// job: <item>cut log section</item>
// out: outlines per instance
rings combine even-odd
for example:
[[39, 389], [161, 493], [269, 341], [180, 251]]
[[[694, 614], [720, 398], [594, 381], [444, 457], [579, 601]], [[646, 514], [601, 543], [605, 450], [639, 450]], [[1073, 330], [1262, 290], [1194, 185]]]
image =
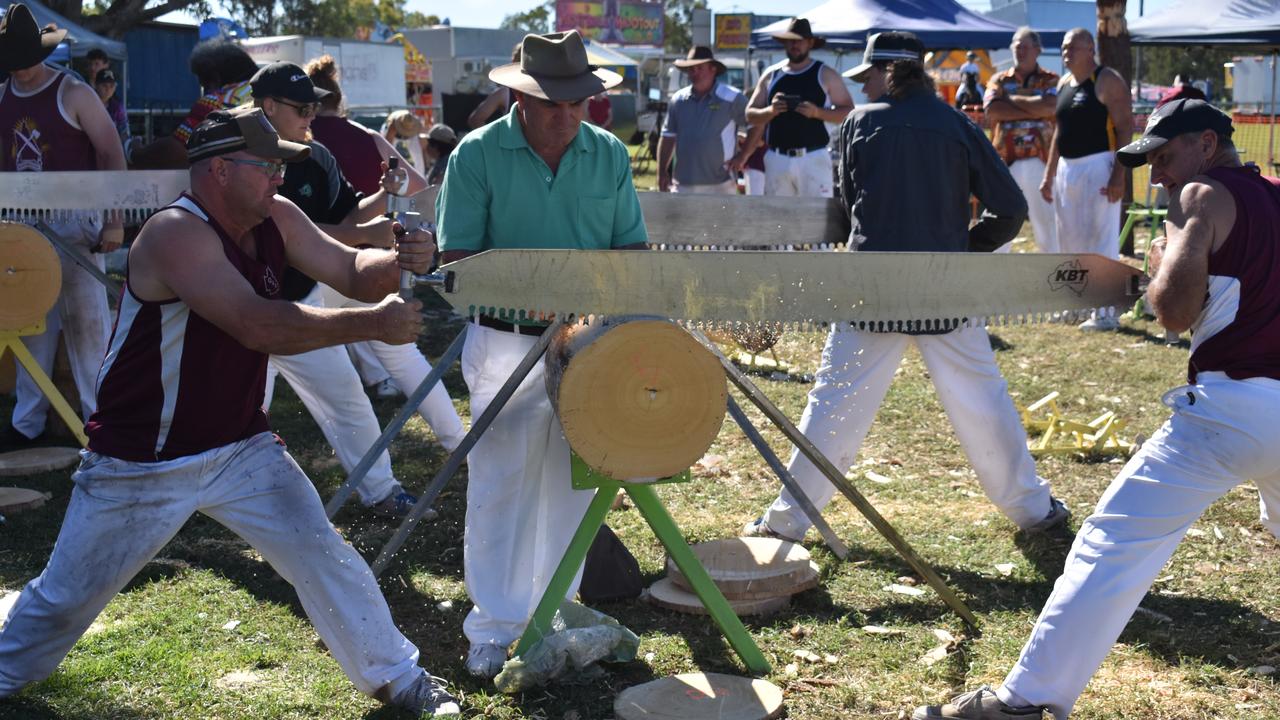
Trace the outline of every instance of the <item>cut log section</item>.
[[56, 301], [61, 289], [61, 265], [53, 246], [37, 231], [27, 225], [9, 222], [0, 222], [0, 331], [11, 331], [29, 327], [43, 320]]
[[[696, 544], [690, 547], [711, 578], [728, 600], [762, 599], [794, 594], [818, 586], [819, 568], [802, 545], [774, 538], [751, 537], [716, 540]], [[692, 588], [669, 557], [666, 564], [667, 576], [679, 587], [687, 591]]]
[[661, 679], [628, 688], [618, 695], [614, 704], [614, 715], [620, 720], [770, 720], [783, 716], [783, 694], [780, 688], [764, 680], [714, 673], [691, 673]]
[[0, 514], [11, 514], [41, 507], [52, 495], [24, 488], [12, 487], [0, 487]]
[[682, 328], [667, 320], [620, 318], [601, 323], [568, 327], [552, 341], [546, 355], [547, 392], [557, 412], [570, 447], [592, 468], [616, 480], [637, 481], [667, 477], [685, 470], [705, 454], [721, 428], [726, 411], [728, 385], [717, 359]]
[[[648, 588], [648, 599], [655, 605], [681, 613], [703, 615], [708, 613], [700, 598], [694, 593], [679, 587], [669, 578], [662, 578]], [[773, 614], [790, 605], [790, 594], [783, 594], [770, 597], [738, 600], [726, 598], [733, 611], [739, 616], [760, 616]]]
[[0, 476], [25, 476], [64, 469], [75, 465], [79, 459], [79, 449], [68, 447], [38, 447], [24, 449], [0, 454]]

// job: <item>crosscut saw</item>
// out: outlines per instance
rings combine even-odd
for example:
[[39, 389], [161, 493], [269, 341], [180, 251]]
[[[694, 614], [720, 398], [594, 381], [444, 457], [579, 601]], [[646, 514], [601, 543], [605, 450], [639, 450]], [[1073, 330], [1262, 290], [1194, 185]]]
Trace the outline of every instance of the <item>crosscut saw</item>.
[[648, 315], [730, 329], [741, 324], [770, 324], [786, 329], [810, 329], [831, 324], [846, 324], [857, 329], [895, 332], [942, 331], [964, 326], [1046, 321], [1079, 316], [1094, 310], [1113, 315], [1131, 306], [1144, 290], [1144, 274], [1123, 263], [1092, 254], [1037, 254], [742, 251], [489, 250], [446, 265], [434, 276], [420, 276], [462, 315], [486, 314], [506, 320], [532, 320], [553, 316], [581, 321], [620, 315]]

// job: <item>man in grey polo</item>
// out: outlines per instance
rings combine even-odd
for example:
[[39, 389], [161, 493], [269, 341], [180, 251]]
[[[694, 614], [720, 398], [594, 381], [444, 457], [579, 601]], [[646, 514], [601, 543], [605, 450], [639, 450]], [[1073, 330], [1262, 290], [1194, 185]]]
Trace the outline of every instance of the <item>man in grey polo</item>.
[[[716, 194], [737, 194], [736, 178], [727, 165], [735, 155], [737, 130], [745, 127], [746, 96], [717, 79], [726, 71], [725, 65], [714, 59], [710, 47], [696, 46], [688, 52], [687, 59], [677, 61], [673, 64], [688, 74], [691, 84], [672, 95], [658, 148], [659, 190], [665, 192]], [[676, 157], [673, 187], [671, 165], [673, 150]]]

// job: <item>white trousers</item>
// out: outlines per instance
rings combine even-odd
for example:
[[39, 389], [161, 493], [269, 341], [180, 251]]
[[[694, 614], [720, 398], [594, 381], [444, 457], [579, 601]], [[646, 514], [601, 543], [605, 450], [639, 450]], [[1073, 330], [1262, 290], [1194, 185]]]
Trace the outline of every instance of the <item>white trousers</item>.
[[747, 168], [743, 171], [745, 182], [746, 194], [750, 196], [759, 196], [765, 194], [765, 187], [766, 183], [764, 171]]
[[1046, 165], [1044, 161], [1037, 157], [1016, 160], [1009, 169], [1026, 200], [1029, 210], [1029, 218], [1037, 247], [1041, 253], [1059, 253], [1058, 245], [1054, 205], [1044, 199], [1040, 191]]
[[[277, 372], [286, 379], [315, 421], [346, 471], [350, 472], [381, 435], [380, 425], [353, 365], [343, 346], [331, 346], [304, 353], [286, 356], [274, 355], [270, 358], [263, 407], [270, 409]], [[400, 485], [394, 477], [388, 452], [383, 451], [356, 490], [363, 504], [372, 505], [400, 491]], [[317, 307], [325, 307], [318, 284], [300, 303]]]
[[704, 194], [727, 195], [737, 195], [737, 184], [735, 180], [726, 180], [725, 182], [717, 184], [674, 184], [672, 192], [686, 194]]
[[833, 164], [830, 152], [827, 148], [822, 148], [798, 157], [793, 157], [770, 150], [765, 153], [765, 195], [801, 197], [833, 197]]
[[369, 346], [369, 342], [361, 342], [357, 343], [350, 343], [345, 346], [349, 356], [360, 377], [362, 384], [366, 387], [372, 386], [391, 379], [390, 375], [378, 360], [373, 351]]
[[1111, 203], [1101, 191], [1107, 186], [1115, 159], [1112, 152], [1104, 152], [1073, 159], [1060, 158], [1053, 190], [1058, 252], [1069, 253], [1096, 253], [1112, 259], [1119, 257], [1120, 202]]
[[[105, 287], [95, 278], [58, 249], [62, 278], [61, 291], [56, 303], [46, 317], [46, 331], [40, 335], [23, 337], [22, 341], [46, 375], [52, 376], [60, 331], [65, 339], [73, 378], [81, 402], [82, 422], [96, 410], [96, 389], [97, 375], [105, 354], [111, 322]], [[16, 401], [12, 417], [12, 426], [27, 437], [36, 437], [45, 430], [50, 403], [23, 366], [18, 363], [16, 380]], [[81, 257], [102, 270], [105, 266], [103, 255], [88, 250], [97, 243], [100, 223], [86, 218], [58, 223], [51, 228]]]
[[[492, 642], [504, 647], [521, 636], [583, 516], [594, 493], [571, 489], [569, 448], [546, 391], [544, 364], [539, 361], [470, 453], [464, 544], [464, 581], [474, 607], [464, 622], [464, 633], [471, 643]], [[468, 330], [461, 361], [464, 378], [469, 388], [472, 418], [479, 418], [501, 387], [538, 338], [472, 325]], [[565, 597], [570, 600], [576, 593], [581, 577], [581, 567]]]
[[0, 635], [0, 697], [12, 695], [27, 685], [49, 676], [110, 600], [164, 547], [194, 513], [202, 512], [246, 540], [295, 589], [303, 607], [331, 655], [361, 692], [388, 700], [420, 676], [417, 648], [396, 629], [380, 589], [363, 558], [329, 524], [317, 493], [303, 472], [269, 432], [186, 458], [156, 463], [133, 463], [84, 451], [60, 534], [45, 570], [22, 590]]
[[[391, 345], [376, 340], [358, 344], [371, 352], [376, 363], [386, 370], [397, 387], [407, 396], [413, 393], [433, 368], [414, 343]], [[417, 409], [420, 415], [431, 428], [444, 448], [450, 452], [459, 446], [466, 433], [462, 422], [443, 383], [437, 383]], [[337, 308], [350, 307], [372, 307], [371, 303], [365, 303], [347, 298], [331, 287], [322, 283], [318, 285], [325, 306]]]
[[1125, 466], [1079, 531], [1065, 565], [1021, 655], [999, 691], [1006, 697], [1011, 693], [1034, 705], [1046, 705], [1058, 720], [1064, 719], [1187, 531], [1208, 506], [1241, 482], [1254, 480], [1265, 503], [1280, 508], [1280, 444], [1275, 442], [1275, 428], [1280, 425], [1280, 382], [1264, 379], [1236, 381], [1220, 373], [1201, 373], [1198, 385], [1177, 387], [1165, 394], [1164, 402], [1174, 410], [1171, 417]]
[[[994, 358], [986, 331], [981, 328], [968, 328], [941, 335], [913, 335], [836, 330], [829, 333], [816, 379], [798, 428], [841, 471], [851, 468], [908, 345], [914, 344], [922, 356], [940, 400], [987, 497], [1020, 528], [1040, 522], [1052, 509], [1048, 483], [1036, 475], [1035, 464], [1027, 449], [1025, 432]], [[785, 489], [763, 516], [769, 528], [789, 538], [802, 538], [811, 523], [793, 497]], [[836, 489], [812, 463], [794, 450], [787, 469], [819, 510], [832, 500]]]

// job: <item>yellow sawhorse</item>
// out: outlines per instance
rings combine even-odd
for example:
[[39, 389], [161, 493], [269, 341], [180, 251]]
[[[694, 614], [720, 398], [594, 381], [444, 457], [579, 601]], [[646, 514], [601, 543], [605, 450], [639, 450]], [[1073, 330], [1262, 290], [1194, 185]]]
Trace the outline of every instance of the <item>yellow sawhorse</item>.
[[16, 330], [0, 330], [0, 359], [8, 351], [12, 351], [16, 359], [27, 371], [50, 402], [55, 410], [66, 424], [82, 447], [87, 447], [87, 438], [83, 429], [83, 423], [49, 377], [43, 370], [20, 339], [24, 336], [38, 335], [45, 332], [44, 320], [34, 325]]

